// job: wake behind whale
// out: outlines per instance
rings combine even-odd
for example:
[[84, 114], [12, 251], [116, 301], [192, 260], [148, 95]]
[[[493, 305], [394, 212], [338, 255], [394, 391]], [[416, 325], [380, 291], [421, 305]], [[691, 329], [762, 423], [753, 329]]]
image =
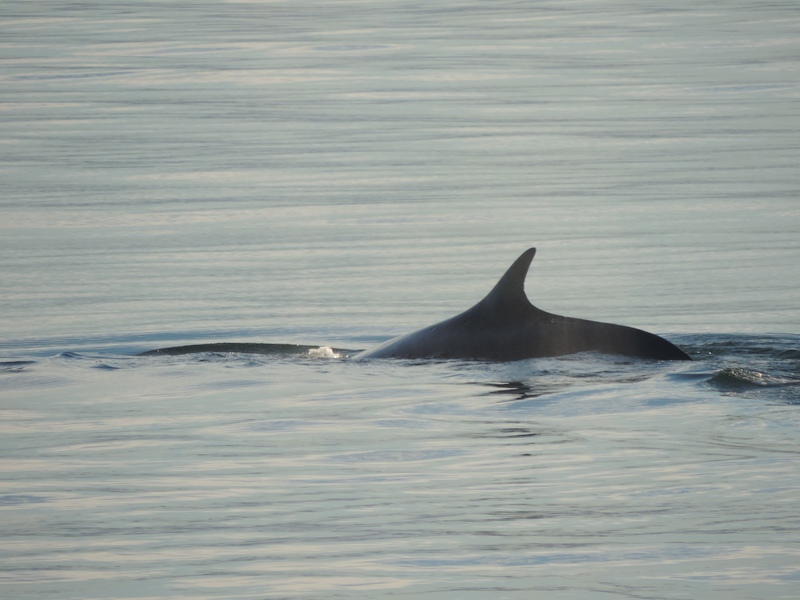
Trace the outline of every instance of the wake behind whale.
[[[393, 339], [375, 348], [357, 352], [351, 357], [357, 360], [381, 358], [448, 359], [507, 361], [558, 356], [586, 352], [621, 355], [654, 360], [692, 360], [690, 356], [670, 342], [652, 333], [626, 326], [555, 315], [537, 308], [528, 299], [524, 290], [524, 282], [537, 249], [531, 247], [520, 255], [485, 298], [469, 309], [449, 319]], [[306, 354], [314, 349], [325, 347], [290, 344], [213, 343], [157, 349], [142, 353], [146, 355], [162, 354], [173, 355], [206, 352], [228, 352], [270, 354]], [[340, 351], [347, 356], [350, 351]]]

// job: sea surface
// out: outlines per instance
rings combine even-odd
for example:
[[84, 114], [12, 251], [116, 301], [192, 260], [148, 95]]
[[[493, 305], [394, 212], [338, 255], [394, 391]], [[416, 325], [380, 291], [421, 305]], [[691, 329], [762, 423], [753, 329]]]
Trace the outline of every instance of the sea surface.
[[[41, 0], [0, 3], [0, 595], [10, 599], [529, 599], [800, 599], [800, 5], [794, 2], [613, 2], [608, 0], [400, 2], [396, 0], [89, 2]], [[406, 360], [351, 361], [353, 352], [454, 315], [481, 299], [520, 253], [538, 248], [525, 288], [532, 303], [549, 312], [640, 327], [664, 336], [691, 354], [693, 362], [656, 362], [587, 354], [508, 363]], [[272, 344], [262, 354], [208, 352], [171, 356], [137, 356], [156, 347], [224, 342]]]

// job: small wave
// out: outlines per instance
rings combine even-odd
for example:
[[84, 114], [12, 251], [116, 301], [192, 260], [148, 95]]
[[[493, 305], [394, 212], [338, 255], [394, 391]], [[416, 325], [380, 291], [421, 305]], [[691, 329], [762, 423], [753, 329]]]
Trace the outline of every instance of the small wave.
[[48, 501], [47, 497], [29, 494], [9, 494], [0, 496], [0, 506], [17, 506], [25, 504], [30, 504], [43, 503]]
[[6, 361], [0, 362], [0, 372], [20, 372], [25, 370], [31, 365], [35, 364], [36, 361], [24, 360], [16, 360], [12, 361]]
[[112, 365], [105, 362], [101, 362], [91, 366], [93, 368], [101, 370], [107, 370], [111, 371], [116, 370], [118, 370], [122, 367]]
[[341, 52], [354, 52], [387, 49], [392, 47], [384, 44], [339, 44], [337, 45], [317, 46], [313, 49], [320, 51]]
[[369, 463], [380, 463], [387, 462], [391, 463], [410, 462], [415, 462], [450, 458], [464, 454], [464, 450], [452, 448], [432, 448], [430, 449], [408, 450], [380, 450], [340, 454], [331, 456], [331, 460], [338, 462], [358, 463], [362, 462]]
[[800, 385], [800, 380], [784, 377], [772, 375], [758, 371], [744, 368], [726, 368], [719, 371], [707, 381], [709, 384], [724, 391], [739, 391], [749, 389], [769, 387], [778, 387], [796, 385]]

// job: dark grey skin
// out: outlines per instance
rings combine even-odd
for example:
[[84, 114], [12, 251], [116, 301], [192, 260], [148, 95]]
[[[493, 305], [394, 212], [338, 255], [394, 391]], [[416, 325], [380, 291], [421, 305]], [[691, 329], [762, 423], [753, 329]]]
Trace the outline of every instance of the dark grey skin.
[[595, 352], [658, 360], [692, 360], [690, 356], [668, 341], [656, 335], [630, 327], [561, 316], [542, 311], [530, 303], [524, 291], [524, 282], [536, 249], [530, 247], [515, 261], [485, 298], [468, 310], [449, 319], [388, 341], [373, 349], [355, 354], [354, 359], [393, 358], [471, 359], [475, 360], [506, 361], [557, 356], [583, 352]]

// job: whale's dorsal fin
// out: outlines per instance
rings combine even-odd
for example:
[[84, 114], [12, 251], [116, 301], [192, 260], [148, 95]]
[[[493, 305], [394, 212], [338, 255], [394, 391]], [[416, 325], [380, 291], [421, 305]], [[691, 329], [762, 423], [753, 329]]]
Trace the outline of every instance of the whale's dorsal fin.
[[586, 352], [596, 352], [662, 360], [692, 360], [689, 356], [666, 340], [648, 332], [624, 326], [562, 316], [543, 311], [530, 303], [524, 291], [525, 278], [537, 250], [531, 247], [519, 256], [484, 298], [467, 310], [450, 318], [386, 342], [376, 348], [360, 352], [353, 358], [423, 358], [514, 361], [530, 358], [539, 358]]
[[496, 311], [511, 312], [533, 308], [524, 291], [524, 283], [531, 263], [536, 253], [536, 248], [530, 248], [522, 253], [508, 269], [489, 293], [479, 304]]

